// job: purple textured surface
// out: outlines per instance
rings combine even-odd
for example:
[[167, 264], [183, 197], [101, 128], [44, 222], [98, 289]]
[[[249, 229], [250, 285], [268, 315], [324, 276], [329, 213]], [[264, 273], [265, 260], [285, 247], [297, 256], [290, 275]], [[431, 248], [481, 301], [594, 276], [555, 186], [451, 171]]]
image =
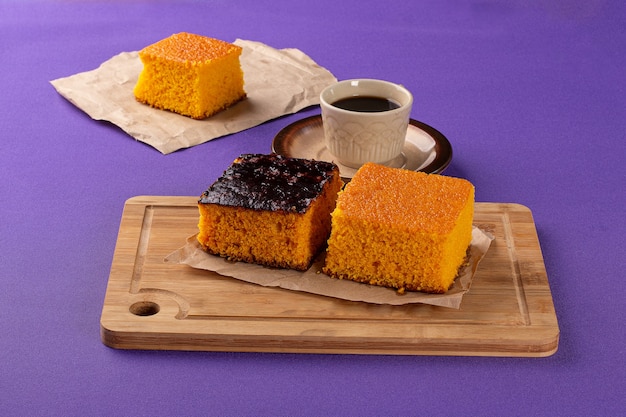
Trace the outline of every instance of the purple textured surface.
[[[625, 284], [626, 128], [626, 9], [623, 1], [583, 0], [546, 2], [466, 0], [384, 2], [367, 0], [251, 1], [0, 2], [0, 228], [0, 416], [131, 415], [135, 416], [250, 415], [521, 415], [613, 416], [626, 414], [624, 299]], [[49, 81], [94, 68], [119, 52], [136, 50], [181, 30], [232, 41], [238, 38], [260, 41], [277, 48], [298, 47], [340, 79], [362, 77], [381, 78], [403, 84], [416, 95], [412, 117], [439, 129], [451, 141], [455, 156], [445, 174], [467, 178], [475, 184], [477, 201], [516, 202], [533, 210], [561, 330], [560, 349], [551, 357], [540, 359], [457, 357], [416, 357], [180, 352], [120, 351], [104, 347], [99, 338], [99, 320], [124, 200], [135, 195], [200, 195], [239, 153], [269, 153], [272, 137], [291, 122], [320, 112], [315, 107], [209, 143], [164, 156], [107, 123], [94, 121], [57, 94]]]

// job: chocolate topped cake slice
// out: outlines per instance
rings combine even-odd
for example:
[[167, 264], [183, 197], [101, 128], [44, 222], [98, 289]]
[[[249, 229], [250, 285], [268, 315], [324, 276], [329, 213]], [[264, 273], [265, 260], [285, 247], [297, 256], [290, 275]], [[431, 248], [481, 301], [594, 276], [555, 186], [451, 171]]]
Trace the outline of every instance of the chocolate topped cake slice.
[[330, 233], [331, 213], [335, 206], [337, 195], [343, 184], [340, 177], [338, 168], [334, 163], [286, 157], [274, 154], [242, 154], [202, 195], [198, 203], [200, 213], [198, 241], [207, 252], [234, 260], [260, 264], [268, 266], [304, 270], [308, 269], [315, 255], [322, 250]]

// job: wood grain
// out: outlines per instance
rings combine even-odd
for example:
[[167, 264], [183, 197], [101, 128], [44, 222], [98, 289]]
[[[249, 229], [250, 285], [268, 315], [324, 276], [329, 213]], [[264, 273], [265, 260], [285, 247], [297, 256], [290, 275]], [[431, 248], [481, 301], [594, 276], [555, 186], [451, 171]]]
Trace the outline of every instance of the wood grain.
[[164, 263], [166, 256], [185, 244], [185, 239], [197, 231], [198, 214], [195, 197], [133, 197], [125, 203], [101, 317], [101, 335], [103, 343], [114, 348], [127, 349], [234, 351], [370, 354], [504, 356], [543, 357], [554, 353], [558, 348], [559, 330], [547, 276], [532, 215], [529, 209], [517, 204], [495, 203], [476, 203], [474, 224], [495, 235], [495, 240], [479, 267], [470, 292], [466, 294], [459, 310], [425, 305], [391, 306], [352, 302], [276, 288], [267, 288], [182, 265]]

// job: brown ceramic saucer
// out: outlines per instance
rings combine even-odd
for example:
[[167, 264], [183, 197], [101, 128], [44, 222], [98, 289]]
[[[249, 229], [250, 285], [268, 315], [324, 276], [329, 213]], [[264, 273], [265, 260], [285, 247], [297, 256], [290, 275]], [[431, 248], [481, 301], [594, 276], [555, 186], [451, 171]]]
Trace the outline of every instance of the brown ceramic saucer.
[[[449, 164], [452, 158], [452, 146], [445, 136], [432, 127], [421, 122], [411, 119], [408, 127], [405, 145], [402, 154], [387, 164], [388, 166], [429, 173], [441, 173]], [[274, 138], [272, 144], [272, 152], [289, 157], [312, 159], [338, 163], [341, 175], [345, 179], [351, 179], [357, 170], [336, 162], [324, 144], [324, 135], [321, 115], [316, 115], [295, 122], [282, 129]]]

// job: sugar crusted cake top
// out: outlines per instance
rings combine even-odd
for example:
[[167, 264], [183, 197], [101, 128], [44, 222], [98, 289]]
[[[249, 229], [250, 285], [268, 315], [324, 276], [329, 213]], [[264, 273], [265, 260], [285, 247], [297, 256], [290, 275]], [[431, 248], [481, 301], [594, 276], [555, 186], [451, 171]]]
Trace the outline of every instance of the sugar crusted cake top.
[[262, 154], [242, 154], [231, 165], [201, 196], [199, 203], [204, 204], [217, 204], [227, 206], [238, 206], [255, 210], [278, 211], [304, 213], [310, 205], [321, 193], [325, 185], [334, 175], [338, 175], [338, 168], [334, 163], [295, 158], [290, 158], [275, 154], [266, 155]]
[[240, 53], [242, 48], [236, 45], [220, 40], [190, 33], [180, 32], [146, 47], [140, 51], [140, 55], [157, 56], [173, 61], [196, 63], [203, 63], [229, 54], [234, 51]]
[[340, 195], [338, 202], [338, 209], [342, 210], [346, 216], [353, 216], [373, 224], [385, 224], [391, 227], [426, 233], [446, 234], [454, 228], [457, 217], [473, 193], [473, 185], [468, 181], [463, 179], [387, 167], [371, 163], [367, 163], [360, 168], [346, 188], [345, 194], [349, 194], [349, 198]]

